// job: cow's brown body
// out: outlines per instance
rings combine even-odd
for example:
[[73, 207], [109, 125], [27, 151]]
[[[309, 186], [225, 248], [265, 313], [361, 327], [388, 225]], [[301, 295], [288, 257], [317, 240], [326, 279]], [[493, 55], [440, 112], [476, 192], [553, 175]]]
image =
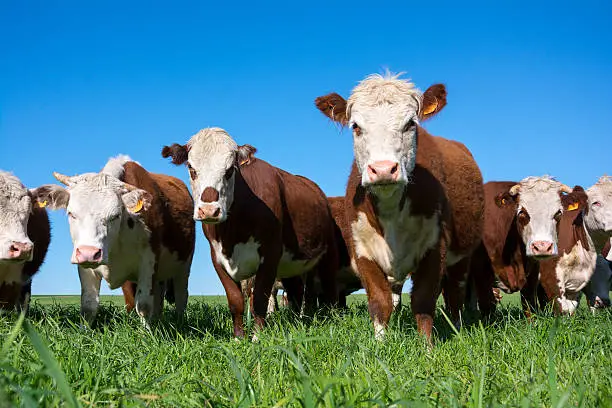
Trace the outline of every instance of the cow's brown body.
[[[383, 203], [361, 185], [361, 176], [354, 164], [349, 179], [345, 199], [347, 224], [354, 226], [360, 214], [365, 214], [368, 222], [380, 237], [385, 235], [381, 220], [390, 205], [396, 206], [389, 211], [397, 220], [386, 220], [390, 222], [400, 222], [400, 217], [439, 217], [439, 232], [434, 245], [417, 259], [412, 275], [414, 285], [411, 298], [412, 310], [416, 317], [418, 329], [429, 337], [431, 333], [436, 300], [444, 280], [444, 296], [453, 318], [457, 321], [464, 299], [464, 286], [469, 264], [469, 256], [480, 242], [483, 224], [483, 196], [482, 177], [479, 169], [467, 148], [460, 143], [431, 135], [419, 126], [418, 131], [418, 147], [415, 168], [400, 200], [393, 203]], [[387, 325], [393, 308], [390, 285], [381, 264], [359, 255], [355, 247], [354, 235], [349, 241], [351, 257], [355, 262], [368, 296], [370, 313], [375, 323]], [[447, 256], [450, 252], [461, 260], [447, 268], [446, 264]], [[432, 232], [421, 230], [413, 237], [415, 241], [422, 239], [422, 235]]]
[[211, 244], [211, 253], [214, 266], [225, 289], [234, 323], [234, 334], [241, 338], [244, 334], [243, 324], [244, 302], [240, 282], [233, 280], [222, 264], [212, 242], [220, 243], [224, 257], [231, 258], [236, 245], [252, 241], [259, 245], [258, 253], [262, 260], [255, 275], [253, 312], [257, 323], [261, 326], [265, 318], [271, 289], [278, 275], [288, 293], [290, 303], [297, 307], [302, 304], [301, 294], [302, 276], [283, 277], [281, 261], [282, 253], [290, 253], [294, 261], [315, 263], [307, 277], [307, 297], [312, 287], [315, 273], [318, 277], [325, 292], [324, 299], [327, 304], [337, 303], [337, 294], [334, 281], [338, 260], [334, 237], [333, 221], [325, 195], [315, 183], [303, 177], [293, 175], [275, 167], [260, 159], [252, 158], [249, 163], [242, 166], [236, 174], [233, 203], [226, 221], [216, 225], [202, 224], [204, 233]]
[[345, 205], [345, 198], [341, 196], [339, 197], [329, 197], [328, 200], [335, 223], [335, 235], [338, 249], [339, 263], [340, 267], [336, 276], [337, 287], [339, 296], [339, 306], [346, 307], [346, 297], [352, 293], [362, 288], [362, 283], [351, 266], [351, 262], [347, 243], [351, 238], [351, 234], [350, 229], [347, 223]]
[[21, 268], [21, 282], [0, 282], [0, 308], [7, 309], [12, 309], [16, 307], [24, 309], [27, 308], [31, 294], [32, 279], [37, 272], [44, 261], [50, 242], [50, 224], [46, 210], [35, 204], [29, 217], [27, 229], [28, 236], [34, 245], [32, 260], [22, 264], [4, 265], [0, 264], [0, 270], [6, 267]]

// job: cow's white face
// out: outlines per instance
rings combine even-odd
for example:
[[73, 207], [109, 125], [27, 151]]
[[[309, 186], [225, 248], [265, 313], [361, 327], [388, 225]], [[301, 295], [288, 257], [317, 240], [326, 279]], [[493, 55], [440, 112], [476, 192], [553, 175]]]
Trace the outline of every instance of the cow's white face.
[[604, 234], [608, 236], [612, 236], [612, 177], [605, 176], [600, 178], [598, 182], [587, 190], [588, 198], [588, 210], [585, 219], [589, 232], [594, 233]]
[[526, 247], [526, 255], [531, 257], [544, 258], [558, 255], [558, 238], [557, 227], [564, 210], [561, 194], [572, 192], [568, 187], [549, 177], [528, 177], [510, 189], [510, 195], [516, 198], [517, 206], [517, 225], [519, 232]]
[[175, 144], [170, 147], [166, 146], [162, 152], [163, 157], [173, 156], [173, 163], [180, 164], [185, 163], [189, 171], [191, 188], [195, 203], [193, 216], [196, 221], [212, 224], [224, 222], [227, 218], [234, 199], [234, 189], [236, 177], [240, 165], [249, 161], [256, 150], [250, 145], [238, 146], [226, 131], [220, 128], [207, 128], [201, 130], [193, 136], [185, 146]]
[[0, 171], [0, 263], [31, 261], [33, 252], [33, 244], [27, 234], [27, 227], [30, 214], [32, 210], [32, 203], [30, 193], [22, 184], [18, 178], [9, 173]]
[[68, 186], [64, 190], [61, 186], [50, 185], [39, 187], [36, 194], [38, 201], [48, 201], [50, 208], [65, 208], [68, 215], [70, 231], [74, 247], [70, 262], [87, 267], [95, 267], [101, 264], [108, 264], [110, 251], [117, 239], [122, 228], [134, 228], [136, 220], [132, 217], [150, 206], [151, 198], [150, 194], [127, 184], [107, 174], [88, 173], [82, 175], [71, 177], [56, 174], [56, 178]]
[[362, 185], [368, 187], [375, 193], [391, 192], [408, 183], [416, 162], [417, 142], [417, 128], [423, 95], [411, 83], [392, 76], [383, 77], [378, 75], [372, 75], [361, 82], [353, 91], [348, 100], [347, 109], [348, 126], [353, 130], [354, 151], [356, 163], [362, 175]]

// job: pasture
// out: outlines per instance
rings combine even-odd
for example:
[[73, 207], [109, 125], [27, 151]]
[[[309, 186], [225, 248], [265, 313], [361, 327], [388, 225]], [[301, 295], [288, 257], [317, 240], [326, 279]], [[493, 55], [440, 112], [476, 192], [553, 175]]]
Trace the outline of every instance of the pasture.
[[[13, 315], [0, 317], [0, 406], [70, 406], [71, 401], [82, 406], [241, 406], [302, 406], [307, 407], [392, 406], [611, 406], [612, 400], [612, 315], [608, 310], [594, 315], [582, 305], [575, 316], [560, 318], [544, 313], [529, 321], [522, 315], [517, 295], [505, 296], [491, 325], [483, 325], [468, 316], [463, 329], [456, 334], [439, 311], [435, 323], [435, 347], [429, 351], [423, 339], [417, 335], [414, 320], [407, 306], [393, 316], [386, 341], [379, 342], [374, 339], [364, 295], [351, 295], [349, 310], [321, 313], [310, 319], [298, 319], [285, 309], [274, 314], [257, 342], [233, 340], [230, 314], [224, 297], [190, 297], [184, 324], [174, 324], [172, 307], [166, 307], [163, 317], [150, 332], [144, 329], [135, 314], [124, 314], [121, 297], [103, 297], [97, 327], [84, 330], [79, 313], [79, 297], [35, 297], [26, 322]], [[404, 294], [404, 305], [409, 304], [409, 297]]]

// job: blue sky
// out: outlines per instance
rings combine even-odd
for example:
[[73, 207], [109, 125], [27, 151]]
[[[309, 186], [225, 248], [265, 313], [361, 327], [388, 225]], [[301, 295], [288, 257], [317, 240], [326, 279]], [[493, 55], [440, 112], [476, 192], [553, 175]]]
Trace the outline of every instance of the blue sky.
[[[425, 125], [431, 133], [463, 141], [472, 151], [486, 180], [519, 179], [529, 175], [551, 174], [568, 184], [592, 185], [602, 173], [612, 173], [609, 147], [612, 134], [612, 6], [606, 2], [468, 2], [425, 2], [369, 3], [311, 2], [298, 6], [293, 2], [210, 5], [205, 2], [173, 2], [172, 9], [155, 2], [0, 2], [0, 168], [14, 172], [29, 187], [55, 182], [51, 171], [73, 174], [99, 170], [109, 157], [125, 152], [151, 171], [172, 174], [187, 182], [187, 170], [173, 166], [159, 156], [162, 145], [185, 140], [202, 127], [222, 126], [240, 143], [250, 143], [258, 148], [258, 156], [281, 168], [314, 179], [329, 196], [343, 194], [352, 156], [351, 134], [331, 124], [313, 106], [314, 97], [333, 91], [346, 95], [363, 76], [385, 70], [404, 71], [422, 90], [439, 81], [448, 85], [448, 105], [440, 115]], [[78, 294], [80, 289], [76, 268], [68, 263], [72, 247], [64, 211], [52, 212], [53, 238], [46, 262], [34, 282], [34, 294]], [[190, 284], [191, 294], [219, 294], [224, 293], [210, 262], [208, 244], [199, 228]], [[103, 293], [110, 293], [103, 282]]]

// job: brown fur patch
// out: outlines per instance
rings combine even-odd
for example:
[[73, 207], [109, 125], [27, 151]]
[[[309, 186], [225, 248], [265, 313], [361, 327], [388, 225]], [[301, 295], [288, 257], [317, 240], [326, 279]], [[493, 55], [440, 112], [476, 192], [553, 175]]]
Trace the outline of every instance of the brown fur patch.
[[427, 89], [423, 94], [423, 98], [422, 109], [419, 116], [422, 121], [427, 120], [438, 114], [447, 104], [447, 93], [445, 85], [441, 84], [434, 84]]
[[315, 104], [318, 109], [326, 116], [332, 120], [341, 124], [345, 127], [348, 122], [348, 120], [346, 115], [347, 103], [343, 97], [336, 93], [331, 93], [324, 96], [317, 97], [315, 100]]
[[211, 187], [206, 187], [203, 192], [200, 198], [202, 202], [206, 203], [210, 203], [217, 202], [219, 199], [219, 193], [215, 188]]
[[172, 162], [176, 165], [180, 165], [185, 163], [188, 159], [188, 155], [189, 149], [187, 145], [180, 145], [175, 143], [170, 146], [163, 146], [161, 153], [163, 158], [172, 157]]

